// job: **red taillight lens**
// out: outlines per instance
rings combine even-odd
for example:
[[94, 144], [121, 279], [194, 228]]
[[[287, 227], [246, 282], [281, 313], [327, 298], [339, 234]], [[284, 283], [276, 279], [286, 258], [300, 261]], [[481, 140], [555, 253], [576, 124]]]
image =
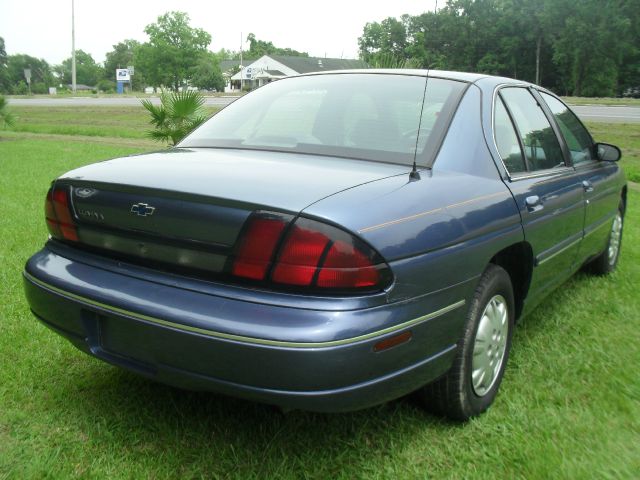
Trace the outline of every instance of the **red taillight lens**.
[[254, 280], [263, 280], [271, 263], [271, 259], [277, 243], [280, 238], [282, 233], [288, 222], [282, 218], [276, 217], [264, 217], [254, 216], [251, 219], [247, 229], [241, 239], [238, 253], [232, 267], [232, 274], [236, 276], [247, 278]]
[[45, 216], [48, 229], [52, 237], [58, 238], [62, 238], [62, 236], [55, 212], [53, 201], [53, 190], [49, 189], [46, 197], [45, 206]]
[[310, 219], [298, 218], [290, 228], [286, 228], [291, 219], [261, 212], [251, 216], [244, 234], [240, 239], [236, 257], [231, 268], [231, 273], [235, 276], [299, 288], [308, 288], [327, 291], [381, 290], [390, 284], [391, 275], [389, 267], [373, 249], [355, 237], [340, 229]]
[[51, 188], [47, 195], [45, 205], [45, 213], [47, 225], [50, 233], [54, 238], [61, 238], [73, 241], [78, 241], [78, 237], [75, 223], [71, 211], [69, 200], [69, 189], [66, 187]]
[[307, 286], [311, 285], [322, 255], [330, 240], [327, 236], [320, 232], [294, 225], [291, 232], [286, 241], [279, 256], [272, 278], [275, 282], [293, 285]]
[[332, 246], [328, 253], [322, 268], [319, 273], [317, 284], [319, 287], [342, 288], [355, 288], [372, 287], [376, 285], [380, 282], [380, 274], [375, 266], [370, 259], [352, 245], [342, 241], [336, 241]]

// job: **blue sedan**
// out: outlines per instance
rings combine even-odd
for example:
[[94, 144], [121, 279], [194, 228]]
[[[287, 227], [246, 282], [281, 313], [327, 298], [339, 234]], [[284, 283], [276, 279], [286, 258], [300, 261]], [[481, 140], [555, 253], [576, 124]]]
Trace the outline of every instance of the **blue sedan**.
[[367, 70], [304, 75], [273, 82], [235, 101], [170, 150], [96, 163], [69, 172], [53, 181], [44, 206], [50, 239], [25, 265], [25, 293], [35, 317], [84, 352], [157, 381], [188, 389], [212, 391], [290, 408], [324, 411], [354, 410], [378, 404], [415, 391], [429, 409], [460, 421], [484, 412], [494, 400], [504, 374], [515, 324], [580, 267], [601, 275], [615, 270], [620, 251], [627, 190], [618, 147], [596, 142], [573, 112], [550, 91], [522, 81], [476, 74], [412, 70]]

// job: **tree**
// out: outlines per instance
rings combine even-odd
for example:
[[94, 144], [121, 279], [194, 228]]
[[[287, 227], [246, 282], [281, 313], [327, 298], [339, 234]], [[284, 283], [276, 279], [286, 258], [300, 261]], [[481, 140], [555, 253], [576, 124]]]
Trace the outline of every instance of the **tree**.
[[206, 119], [206, 114], [203, 109], [205, 100], [202, 95], [194, 91], [183, 91], [185, 92], [162, 93], [161, 98], [161, 104], [157, 106], [147, 99], [141, 102], [151, 115], [150, 123], [156, 128], [148, 132], [148, 136], [155, 140], [169, 143], [175, 145], [194, 129], [203, 123]]
[[367, 23], [364, 28], [363, 36], [358, 39], [361, 55], [366, 62], [372, 63], [389, 63], [391, 57], [394, 62], [401, 63], [406, 59], [407, 35], [406, 25], [402, 22], [394, 18], [390, 17], [385, 19], [381, 22]]
[[626, 48], [624, 50], [619, 75], [618, 93], [623, 94], [631, 89], [636, 89], [640, 88], [640, 10], [637, 3], [629, 1], [622, 4], [621, 7], [623, 17], [629, 19], [631, 26]]
[[[140, 45], [138, 41], [131, 39], [127, 39], [113, 46], [113, 51], [106, 53], [106, 58], [104, 64], [105, 75], [104, 79], [115, 83], [116, 69], [125, 68], [132, 66], [136, 66], [136, 55]], [[131, 78], [133, 89], [141, 89], [145, 82], [142, 72], [138, 69]]]
[[588, 95], [614, 95], [640, 85], [640, 14], [637, 1], [567, 0], [448, 0], [445, 6], [436, 12], [428, 12], [415, 16], [404, 16], [366, 24], [358, 41], [361, 58], [371, 64], [401, 65], [410, 60], [414, 64], [427, 68], [482, 72], [514, 77], [543, 85], [565, 94]]
[[48, 87], [54, 84], [54, 81], [50, 66], [45, 60], [36, 58], [25, 54], [17, 54], [7, 56], [7, 75], [8, 89], [13, 93], [20, 94], [27, 93], [27, 85], [25, 80], [24, 69], [31, 69], [31, 77], [32, 91], [35, 93], [46, 93]]
[[203, 53], [207, 52], [207, 48], [211, 41], [211, 36], [203, 30], [198, 28], [192, 28], [189, 24], [190, 19], [187, 13], [181, 12], [169, 12], [157, 18], [157, 23], [148, 24], [144, 31], [149, 37], [149, 41], [140, 46], [136, 51], [136, 75], [140, 72], [148, 82], [156, 86], [167, 86], [177, 91], [179, 87], [190, 80], [194, 69]]
[[623, 52], [628, 48], [629, 30], [631, 26], [629, 19], [624, 17], [623, 13], [616, 2], [602, 2], [598, 0], [583, 0], [579, 2], [570, 2], [574, 14], [566, 19], [564, 28], [559, 34], [554, 44], [554, 60], [565, 74], [564, 79], [570, 93], [577, 96], [610, 96], [615, 94], [617, 89], [618, 71], [623, 59]]
[[[95, 86], [105, 75], [103, 67], [96, 63], [92, 56], [82, 50], [76, 50], [76, 83], [91, 86]], [[70, 57], [63, 61], [61, 65], [56, 69], [62, 83], [67, 84], [72, 84], [72, 58]]]
[[197, 88], [209, 90], [224, 91], [225, 82], [220, 69], [217, 55], [210, 52], [202, 53], [197, 65], [193, 68], [191, 84]]
[[257, 39], [254, 33], [249, 33], [246, 40], [250, 45], [249, 51], [244, 53], [244, 58], [249, 59], [257, 59], [265, 55], [301, 56], [304, 57], [309, 57], [308, 53], [299, 51], [289, 48], [281, 48], [277, 47], [270, 41], [265, 41]]
[[0, 36], [0, 92], [8, 92], [9, 88], [8, 68], [7, 63], [7, 56], [5, 48], [5, 44], [4, 39]]
[[0, 127], [4, 128], [7, 127], [12, 127], [14, 124], [14, 119], [13, 114], [9, 111], [8, 107], [8, 103], [4, 97], [0, 95]]

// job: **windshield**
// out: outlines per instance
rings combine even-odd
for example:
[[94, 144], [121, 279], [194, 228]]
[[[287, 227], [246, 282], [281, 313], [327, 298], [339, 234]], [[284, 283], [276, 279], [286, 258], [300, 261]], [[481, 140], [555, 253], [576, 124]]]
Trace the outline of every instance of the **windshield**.
[[239, 99], [214, 116], [180, 143], [178, 147], [217, 147], [285, 151], [336, 156], [412, 165], [416, 151], [419, 163], [437, 149], [439, 142], [466, 84], [461, 82], [420, 76], [381, 74], [336, 74], [294, 77], [271, 83]]

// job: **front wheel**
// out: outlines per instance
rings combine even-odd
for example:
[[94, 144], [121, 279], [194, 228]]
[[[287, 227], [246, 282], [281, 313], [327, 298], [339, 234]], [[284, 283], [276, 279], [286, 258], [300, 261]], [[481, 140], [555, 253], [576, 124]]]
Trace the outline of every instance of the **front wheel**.
[[605, 275], [614, 271], [617, 265], [621, 248], [624, 219], [624, 207], [621, 202], [613, 220], [606, 247], [600, 255], [588, 264], [588, 271], [596, 275]]
[[425, 387], [419, 393], [427, 408], [450, 418], [463, 421], [483, 413], [493, 402], [502, 379], [509, 354], [514, 322], [514, 300], [512, 284], [508, 273], [501, 267], [491, 264], [486, 269], [479, 282], [467, 314], [467, 320], [463, 335], [458, 344], [458, 351], [451, 368], [445, 376]]

